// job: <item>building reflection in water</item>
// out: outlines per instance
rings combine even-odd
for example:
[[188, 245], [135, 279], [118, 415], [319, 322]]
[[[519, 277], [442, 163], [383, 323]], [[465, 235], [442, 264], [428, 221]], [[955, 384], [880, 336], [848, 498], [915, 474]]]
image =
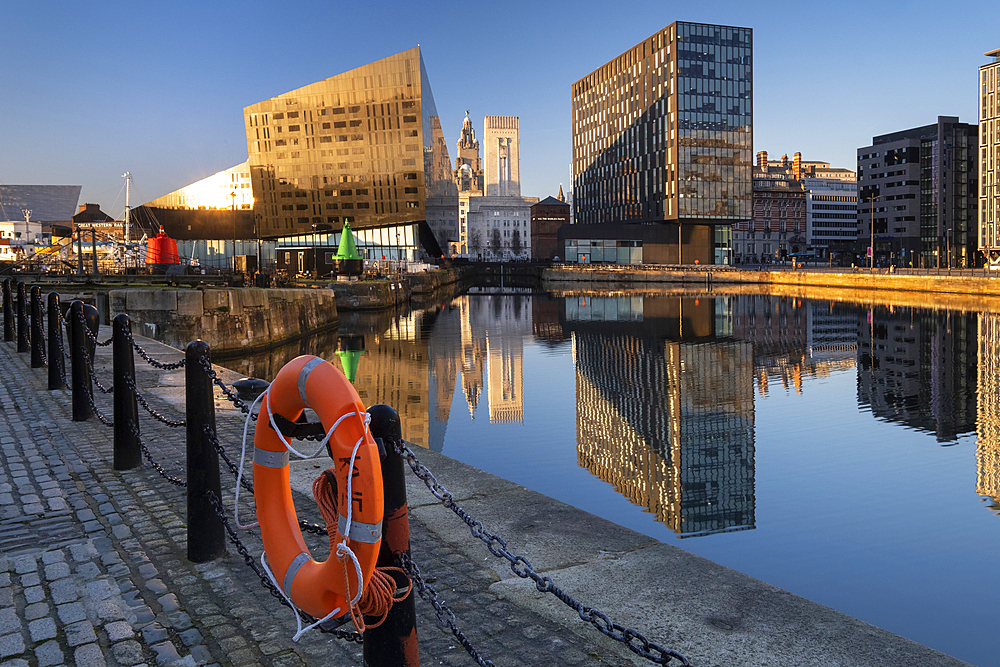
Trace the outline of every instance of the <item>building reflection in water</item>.
[[933, 434], [941, 444], [956, 444], [958, 436], [975, 431], [977, 412], [976, 388], [979, 347], [975, 314], [958, 311], [876, 307], [858, 311], [858, 402], [861, 407], [870, 409], [873, 415], [881, 419]]
[[568, 297], [565, 302], [565, 326], [572, 334], [577, 390], [577, 448], [579, 464], [615, 486], [620, 493], [642, 506], [683, 537], [753, 528], [755, 506], [754, 483], [754, 410], [752, 352], [750, 343], [731, 339], [731, 302], [727, 299], [634, 296], [606, 297]]
[[270, 380], [286, 362], [300, 354], [317, 354], [344, 368], [365, 404], [386, 403], [399, 410], [405, 439], [441, 452], [457, 390], [472, 419], [487, 412], [490, 424], [524, 423], [524, 339], [546, 352], [571, 344], [576, 386], [577, 462], [684, 537], [750, 528], [755, 526], [755, 390], [763, 396], [779, 385], [787, 392], [803, 393], [806, 380], [857, 367], [857, 402], [877, 418], [931, 434], [946, 446], [974, 430], [978, 438], [976, 492], [1000, 509], [1000, 314], [856, 305], [759, 295], [712, 297], [644, 295], [554, 297], [546, 295], [484, 294], [459, 296], [442, 305], [406, 313], [341, 312], [339, 328], [266, 354], [222, 364], [248, 375]]
[[763, 396], [769, 393], [771, 382], [779, 382], [784, 390], [802, 393], [804, 379], [827, 376], [833, 372], [854, 367], [857, 347], [857, 311], [855, 307], [829, 302], [809, 302], [796, 298], [759, 295], [742, 295], [733, 299], [733, 332], [735, 337], [753, 343], [754, 374], [758, 392]]
[[976, 423], [977, 445], [977, 478], [976, 493], [991, 500], [989, 507], [996, 512], [1000, 512], [1000, 313], [978, 313], [978, 325], [977, 416]]

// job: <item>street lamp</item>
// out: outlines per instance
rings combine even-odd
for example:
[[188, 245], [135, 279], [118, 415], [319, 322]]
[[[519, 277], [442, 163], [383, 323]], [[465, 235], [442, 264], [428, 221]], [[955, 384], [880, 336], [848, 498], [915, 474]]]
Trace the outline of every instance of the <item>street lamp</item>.
[[235, 186], [231, 191], [230, 195], [232, 199], [233, 225], [233, 246], [232, 269], [235, 274], [236, 271], [236, 244], [237, 234], [236, 211], [235, 205], [236, 193]]

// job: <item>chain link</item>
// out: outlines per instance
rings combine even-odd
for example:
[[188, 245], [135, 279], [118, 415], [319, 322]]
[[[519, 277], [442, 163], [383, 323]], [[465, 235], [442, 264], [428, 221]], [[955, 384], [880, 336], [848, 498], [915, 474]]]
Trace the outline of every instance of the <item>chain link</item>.
[[85, 391], [86, 395], [91, 408], [93, 412], [103, 424], [109, 427], [113, 427], [113, 420], [108, 420], [98, 408], [94, 400], [94, 395], [92, 391]]
[[450, 629], [452, 633], [467, 652], [481, 667], [495, 667], [494, 663], [480, 656], [478, 652], [472, 645], [462, 630], [458, 628], [454, 612], [438, 599], [436, 590], [428, 583], [424, 581], [416, 564], [407, 553], [402, 552], [397, 555], [404, 570], [416, 587], [418, 593], [422, 599], [431, 604], [434, 609], [439, 624]]
[[65, 350], [61, 327], [57, 338], [58, 342], [59, 351], [62, 358], [62, 363], [58, 363], [59, 367], [62, 384], [65, 386], [67, 384], [66, 369], [66, 365], [65, 360], [70, 359], [70, 355]]
[[[221, 380], [213, 368], [211, 363], [204, 355], [199, 358], [200, 364], [214, 384], [219, 387], [228, 400], [244, 414], [250, 414], [250, 406], [245, 403], [238, 395]], [[257, 415], [251, 414], [253, 420], [257, 420]]]
[[[228, 454], [209, 424], [204, 425], [204, 432], [217, 452], [221, 457], [233, 476], [240, 479], [240, 486], [252, 494], [254, 493], [254, 488], [252, 482], [248, 479], [246, 473], [240, 478], [238, 466], [229, 458]], [[328, 535], [328, 529], [324, 526], [299, 519], [299, 526], [303, 531], [319, 535]]]
[[245, 475], [241, 478], [239, 474], [239, 468], [229, 457], [227, 453], [217, 437], [211, 425], [205, 423], [203, 430], [216, 451], [222, 458], [228, 468], [234, 477], [241, 479], [241, 486], [252, 494], [255, 492], [252, 484]]
[[169, 363], [160, 362], [150, 357], [145, 351], [135, 340], [131, 332], [128, 328], [124, 328], [124, 332], [131, 345], [142, 358], [149, 364], [156, 368], [163, 370], [174, 370], [185, 367], [186, 359], [182, 359], [177, 362]]
[[36, 326], [32, 328], [32, 336], [36, 336], [41, 340], [40, 351], [41, 361], [47, 366], [48, 362], [46, 352], [47, 347], [46, 338], [44, 332], [44, 312], [40, 308], [39, 317], [36, 322]]
[[[93, 363], [93, 358], [87, 349], [85, 345], [81, 346], [84, 351], [87, 368], [93, 382], [102, 393], [108, 394], [113, 393], [113, 386], [109, 388], [105, 388], [100, 382], [96, 375]], [[86, 324], [85, 318], [81, 311], [78, 318], [81, 322], [91, 341], [95, 342], [99, 346], [109, 344], [113, 339], [110, 339], [103, 344], [98, 342], [96, 338]]]
[[174, 421], [167, 418], [150, 407], [146, 401], [139, 392], [131, 376], [127, 372], [124, 376], [125, 384], [133, 394], [139, 403], [152, 417], [170, 427], [182, 427], [186, 425], [186, 420]]
[[87, 337], [99, 347], [104, 347], [110, 345], [113, 341], [113, 336], [105, 341], [104, 342], [100, 342], [96, 335], [91, 330], [88, 325], [87, 327], [86, 318], [81, 309], [78, 313], [78, 318], [83, 324], [83, 328]]
[[[236, 547], [238, 552], [244, 559], [245, 564], [253, 570], [260, 580], [262, 586], [268, 590], [272, 596], [284, 605], [290, 607], [289, 603], [273, 584], [270, 579], [257, 565], [255, 559], [251, 557], [248, 550], [231, 526], [220, 499], [210, 490], [206, 490], [206, 496], [226, 529], [229, 539]], [[338, 629], [329, 629], [319, 626], [322, 632], [333, 634], [340, 639], [357, 643], [364, 643], [363, 634], [356, 632], [350, 632]], [[299, 609], [299, 613], [311, 623], [318, 620]]]
[[532, 579], [538, 591], [551, 593], [567, 605], [576, 610], [581, 619], [590, 623], [598, 630], [607, 636], [626, 645], [632, 652], [657, 664], [667, 664], [673, 659], [679, 660], [682, 665], [690, 666], [687, 659], [679, 653], [648, 641], [642, 634], [614, 623], [601, 611], [578, 602], [553, 583], [551, 577], [539, 575], [533, 568], [529, 560], [521, 556], [510, 553], [504, 540], [485, 529], [482, 522], [474, 519], [454, 501], [452, 494], [438, 482], [434, 476], [416, 457], [404, 441], [396, 441], [394, 445], [396, 452], [406, 460], [416, 476], [423, 481], [431, 493], [468, 525], [473, 535], [483, 541], [493, 555], [508, 560], [512, 571], [519, 577]]
[[176, 477], [169, 475], [153, 458], [148, 447], [141, 437], [136, 423], [128, 419], [128, 425], [133, 435], [140, 446], [142, 452], [147, 461], [154, 469], [158, 473], [167, 481], [179, 487], [187, 487], [187, 482]]

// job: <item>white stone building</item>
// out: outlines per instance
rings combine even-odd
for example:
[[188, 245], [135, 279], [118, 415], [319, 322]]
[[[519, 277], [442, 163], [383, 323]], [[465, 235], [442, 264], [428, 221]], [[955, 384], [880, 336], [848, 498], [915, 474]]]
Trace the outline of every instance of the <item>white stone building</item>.
[[830, 259], [830, 253], [853, 252], [858, 234], [857, 215], [857, 182], [853, 171], [844, 169], [828, 174], [824, 177], [804, 178], [803, 182], [806, 192], [806, 231], [807, 245], [816, 257], [823, 259]]
[[460, 226], [465, 232], [462, 241], [463, 254], [476, 261], [503, 261], [530, 258], [531, 248], [530, 207], [539, 201], [537, 197], [511, 197], [471, 196], [463, 193], [459, 198], [459, 216]]
[[486, 184], [486, 196], [510, 196], [517, 197], [521, 195], [519, 172], [519, 118], [515, 116], [485, 116], [483, 142], [485, 151], [484, 176]]

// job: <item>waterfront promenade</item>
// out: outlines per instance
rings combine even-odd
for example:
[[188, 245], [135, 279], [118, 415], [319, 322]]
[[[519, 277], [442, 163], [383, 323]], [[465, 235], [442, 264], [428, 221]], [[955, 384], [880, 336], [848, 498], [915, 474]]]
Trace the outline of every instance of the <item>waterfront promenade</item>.
[[[111, 470], [112, 430], [98, 421], [73, 422], [69, 390], [47, 391], [45, 369], [33, 369], [12, 342], [0, 344], [0, 372], [4, 376], [0, 433], [0, 667], [67, 665], [361, 665], [361, 647], [314, 631], [294, 643], [295, 619], [260, 583], [231, 544], [226, 558], [198, 565], [186, 561], [185, 493], [147, 465], [125, 473]], [[701, 666], [779, 665], [960, 665], [964, 663], [715, 564], [426, 450], [416, 453], [467, 510], [575, 598]], [[579, 620], [576, 612], [517, 577], [409, 474], [413, 558], [478, 651], [497, 665], [651, 665]], [[416, 600], [421, 665], [475, 665], [450, 633], [438, 627], [430, 604]], [[184, 371], [159, 371], [136, 359], [137, 385], [154, 408], [173, 420], [183, 419]], [[142, 436], [167, 475], [184, 478], [184, 432], [143, 418]], [[237, 457], [244, 423], [234, 407], [217, 390], [216, 407], [220, 440]], [[306, 494], [322, 463], [293, 463], [293, 487], [300, 516], [318, 522], [319, 514]], [[156, 359], [173, 362], [183, 356], [176, 350], [137, 336], [137, 341]], [[94, 362], [97, 376], [110, 386], [111, 348], [101, 347]], [[238, 533], [255, 559], [262, 551], [257, 531]], [[231, 508], [234, 479], [223, 469], [224, 503]], [[326, 537], [306, 538], [319, 559], [325, 557]], [[110, 418], [111, 398], [97, 393], [97, 406]], [[100, 340], [110, 337], [110, 327], [101, 328]], [[226, 383], [236, 377], [218, 369]]]

